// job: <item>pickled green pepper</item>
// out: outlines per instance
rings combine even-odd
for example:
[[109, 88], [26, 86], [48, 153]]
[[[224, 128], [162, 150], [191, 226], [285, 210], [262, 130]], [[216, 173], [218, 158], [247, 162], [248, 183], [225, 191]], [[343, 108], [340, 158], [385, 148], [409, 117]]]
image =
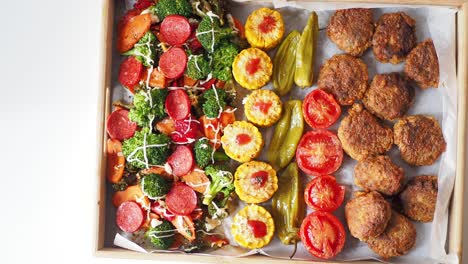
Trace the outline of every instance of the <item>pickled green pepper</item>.
[[281, 44], [278, 49], [275, 55], [273, 62], [273, 76], [272, 74], [273, 85], [276, 93], [282, 96], [286, 95], [291, 89], [294, 83], [294, 76], [296, 64], [296, 51], [298, 43], [300, 39], [300, 33], [294, 29], [285, 39]]
[[297, 47], [296, 56], [296, 64], [294, 80], [296, 85], [303, 88], [312, 86], [313, 82], [313, 67], [316, 50], [318, 35], [318, 17], [316, 13], [312, 12], [303, 31]]
[[279, 170], [287, 166], [291, 161], [295, 155], [296, 149], [302, 135], [304, 128], [304, 122], [302, 112], [302, 102], [299, 100], [291, 100], [283, 103], [283, 114], [276, 126], [275, 131], [267, 152], [267, 159], [275, 170]]
[[272, 198], [272, 213], [275, 221], [277, 233], [280, 239], [283, 244], [294, 244], [300, 241], [299, 231], [305, 212], [301, 180], [298, 171], [298, 165], [293, 161], [278, 178], [278, 184], [279, 188]]

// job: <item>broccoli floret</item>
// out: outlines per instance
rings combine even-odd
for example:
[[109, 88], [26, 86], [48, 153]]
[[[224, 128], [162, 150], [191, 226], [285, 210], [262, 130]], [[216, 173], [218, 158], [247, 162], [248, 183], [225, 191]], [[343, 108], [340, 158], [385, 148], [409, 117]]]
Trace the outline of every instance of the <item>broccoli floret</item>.
[[212, 152], [214, 151], [213, 147], [209, 144], [209, 140], [207, 138], [203, 138], [198, 140], [195, 144], [194, 148], [195, 154], [195, 159], [197, 164], [200, 168], [204, 168], [208, 165], [214, 163], [212, 162], [221, 161], [225, 161], [229, 160], [229, 158], [224, 152], [218, 151]]
[[152, 127], [152, 124], [149, 124], [150, 120], [157, 121], [162, 119], [167, 116], [165, 109], [165, 101], [168, 94], [167, 89], [153, 89], [150, 91], [146, 91], [143, 89], [135, 94], [133, 103], [134, 107], [130, 110], [129, 115], [130, 120], [137, 123], [141, 127]]
[[234, 190], [234, 186], [233, 182], [234, 178], [231, 172], [227, 170], [223, 167], [218, 165], [208, 165], [205, 170], [206, 175], [210, 177], [211, 181], [208, 192], [206, 192], [202, 203], [206, 205], [210, 205], [215, 198], [217, 194], [222, 191], [230, 191]]
[[156, 13], [159, 19], [162, 21], [166, 16], [175, 14], [180, 15], [187, 17], [190, 17], [192, 14], [192, 7], [188, 0], [159, 0], [155, 8]]
[[122, 180], [117, 183], [112, 184], [112, 187], [114, 191], [123, 191], [128, 187], [128, 183], [124, 180]]
[[227, 104], [226, 102], [227, 98], [227, 96], [226, 92], [222, 89], [218, 89], [213, 87], [214, 88], [210, 89], [203, 93], [202, 98], [203, 101], [202, 106], [203, 113], [209, 118], [215, 118], [223, 111]]
[[135, 44], [134, 48], [122, 54], [125, 55], [132, 55], [145, 66], [149, 67], [154, 64], [157, 53], [156, 47], [157, 45], [157, 39], [155, 35], [150, 31], [149, 31]]
[[209, 74], [211, 72], [209, 60], [202, 55], [190, 55], [188, 60], [186, 73], [189, 77], [193, 79], [200, 80], [205, 79]]
[[199, 0], [195, 1], [191, 1], [193, 12], [197, 15], [201, 17], [205, 17], [210, 10], [211, 12], [219, 17], [220, 21], [220, 25], [224, 25], [224, 11], [225, 1], [223, 0]]
[[171, 246], [175, 239], [174, 227], [173, 226], [169, 221], [165, 220], [163, 220], [161, 224], [155, 227], [150, 227], [146, 233], [145, 234], [146, 237], [148, 237], [153, 245], [160, 249], [167, 249]]
[[[137, 131], [133, 137], [124, 141], [123, 140], [122, 151], [128, 163], [130, 163], [134, 167], [142, 169], [147, 168], [147, 166], [158, 165], [162, 165], [165, 163], [170, 151], [170, 147], [169, 145], [171, 141], [167, 135], [161, 134], [156, 134], [150, 133], [148, 128], [145, 128], [140, 131]], [[146, 164], [144, 152], [146, 152], [147, 163]]]
[[236, 45], [232, 43], [228, 42], [224, 42], [213, 52], [213, 76], [218, 79], [223, 81], [227, 81], [232, 79], [232, 64], [234, 60], [238, 53], [238, 49]]
[[223, 28], [220, 26], [220, 22], [218, 18], [212, 14], [208, 14], [207, 16], [203, 17], [202, 21], [200, 22], [196, 32], [197, 39], [199, 40], [204, 49], [211, 53], [213, 53], [217, 47], [221, 44], [221, 41], [232, 36], [234, 32], [231, 28]]
[[153, 199], [166, 195], [169, 191], [171, 187], [169, 183], [160, 175], [156, 174], [149, 174], [144, 176], [141, 182], [141, 187], [143, 192], [149, 197]]

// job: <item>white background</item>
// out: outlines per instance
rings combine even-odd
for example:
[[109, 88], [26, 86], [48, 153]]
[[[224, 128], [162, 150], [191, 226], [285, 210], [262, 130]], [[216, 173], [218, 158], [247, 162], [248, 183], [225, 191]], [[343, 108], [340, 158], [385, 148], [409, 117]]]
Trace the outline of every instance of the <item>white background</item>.
[[[95, 196], [96, 192], [96, 155], [98, 111], [99, 69], [99, 51], [101, 36], [102, 0], [24, 0], [20, 1], [0, 0], [0, 21], [0, 84], [1, 90], [0, 125], [0, 183], [2, 202], [0, 209], [0, 263], [27, 263], [46, 261], [50, 263], [133, 263], [144, 261], [99, 259], [93, 257]], [[468, 202], [465, 200], [465, 211], [468, 210]], [[465, 229], [465, 239], [468, 233]]]

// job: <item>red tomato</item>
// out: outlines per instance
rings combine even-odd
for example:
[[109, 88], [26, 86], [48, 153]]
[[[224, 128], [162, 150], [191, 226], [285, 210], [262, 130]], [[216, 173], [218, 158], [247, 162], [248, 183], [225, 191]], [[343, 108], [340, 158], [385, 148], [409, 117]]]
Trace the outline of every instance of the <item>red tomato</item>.
[[332, 95], [320, 89], [316, 89], [308, 94], [304, 99], [303, 108], [303, 113], [305, 120], [311, 127], [319, 129], [327, 128], [334, 124], [337, 121], [341, 114], [341, 108]]
[[296, 151], [296, 158], [299, 168], [307, 174], [317, 176], [330, 174], [336, 171], [342, 163], [343, 157], [343, 151], [341, 143], [335, 134], [326, 130], [319, 130], [315, 131], [310, 131], [303, 135]]
[[328, 175], [324, 175], [322, 176], [318, 176], [308, 183], [305, 189], [305, 200], [308, 206], [315, 210], [326, 211], [331, 212], [335, 210], [343, 203], [345, 192], [345, 187], [337, 183], [335, 177]]
[[315, 211], [307, 216], [303, 221], [300, 230], [301, 239], [305, 247], [313, 256], [324, 259], [329, 259], [334, 257], [342, 251], [346, 237], [343, 225], [337, 217], [330, 213], [319, 211]]

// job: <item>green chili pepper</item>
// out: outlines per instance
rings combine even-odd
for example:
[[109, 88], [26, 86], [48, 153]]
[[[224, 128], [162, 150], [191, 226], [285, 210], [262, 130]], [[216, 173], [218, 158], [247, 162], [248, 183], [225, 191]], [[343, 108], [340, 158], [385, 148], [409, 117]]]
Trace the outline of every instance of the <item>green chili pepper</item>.
[[316, 50], [318, 35], [318, 17], [316, 13], [312, 12], [305, 27], [303, 31], [297, 47], [296, 58], [296, 66], [294, 80], [296, 85], [303, 88], [312, 86], [313, 82], [313, 67]]
[[276, 53], [274, 59], [273, 73], [272, 78], [274, 87], [276, 92], [281, 96], [286, 95], [291, 89], [294, 83], [294, 75], [296, 64], [296, 54], [297, 46], [299, 42], [300, 38], [300, 33], [294, 29], [285, 39], [281, 44]]
[[296, 149], [302, 135], [304, 127], [304, 122], [302, 112], [302, 102], [299, 100], [291, 100], [284, 103], [284, 108], [283, 115], [278, 122], [267, 152], [267, 159], [276, 171], [283, 168], [289, 164], [295, 155]]
[[283, 244], [295, 244], [300, 241], [299, 232], [300, 226], [304, 217], [305, 210], [302, 192], [302, 186], [296, 162], [289, 163], [289, 165], [279, 177], [278, 184], [279, 188], [272, 198], [272, 213], [275, 221], [277, 233], [280, 239]]

